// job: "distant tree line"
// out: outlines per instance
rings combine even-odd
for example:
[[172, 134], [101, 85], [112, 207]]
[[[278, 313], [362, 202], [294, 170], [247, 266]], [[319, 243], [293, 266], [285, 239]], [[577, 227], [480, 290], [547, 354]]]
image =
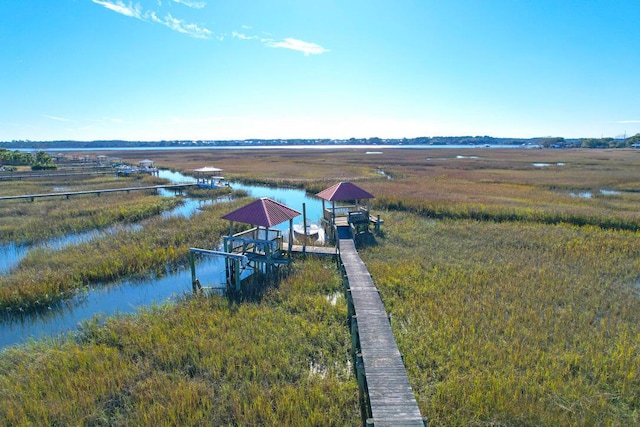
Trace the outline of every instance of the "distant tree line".
[[30, 166], [32, 170], [39, 170], [56, 169], [57, 167], [51, 156], [43, 151], [39, 151], [33, 154], [25, 152], [8, 150], [0, 148], [0, 166], [4, 168], [16, 166]]
[[581, 148], [626, 148], [630, 147], [634, 144], [640, 143], [640, 132], [632, 137], [624, 139], [602, 138], [586, 138], [582, 140]]
[[36, 150], [49, 150], [59, 148], [125, 148], [192, 147], [231, 147], [254, 146], [281, 146], [304, 145], [449, 145], [510, 145], [537, 146], [547, 148], [620, 148], [630, 147], [634, 144], [640, 143], [640, 133], [632, 137], [624, 139], [604, 138], [585, 138], [567, 139], [560, 137], [517, 138], [499, 138], [488, 136], [446, 136], [386, 139], [377, 137], [340, 139], [257, 139], [235, 140], [177, 140], [143, 141], [106, 140], [88, 141], [59, 140], [51, 141], [34, 141], [26, 140], [0, 141], [0, 149], [30, 148]]

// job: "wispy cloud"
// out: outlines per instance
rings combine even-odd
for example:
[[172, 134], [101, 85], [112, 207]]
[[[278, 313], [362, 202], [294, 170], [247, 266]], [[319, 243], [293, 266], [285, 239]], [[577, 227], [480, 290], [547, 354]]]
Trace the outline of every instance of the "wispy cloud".
[[[329, 50], [315, 43], [307, 42], [293, 38], [285, 38], [284, 40], [278, 41], [270, 38], [248, 35], [245, 33], [234, 31], [232, 33], [232, 37], [242, 40], [257, 40], [269, 47], [276, 48], [283, 48], [302, 52], [305, 56], [325, 53], [329, 52]], [[242, 27], [248, 29], [249, 27], [244, 26]]]
[[[134, 5], [130, 2], [127, 6], [122, 0], [115, 1], [111, 0], [93, 0], [91, 1], [117, 13], [144, 21], [148, 21], [161, 24], [173, 30], [190, 36], [195, 38], [206, 39], [210, 38], [214, 34], [210, 30], [197, 24], [189, 23], [181, 19], [173, 17], [171, 14], [167, 14], [164, 18], [160, 18], [155, 12], [151, 11], [143, 12], [142, 7], [138, 4]], [[177, 3], [181, 3], [194, 8], [200, 8], [205, 6], [204, 2], [185, 0], [172, 0]]]
[[[102, 6], [110, 10], [123, 15], [144, 21], [160, 24], [180, 33], [188, 35], [195, 38], [205, 39], [209, 39], [214, 36], [213, 32], [205, 27], [194, 23], [189, 23], [182, 19], [174, 17], [170, 12], [163, 17], [159, 17], [157, 13], [153, 11], [144, 11], [140, 4], [131, 2], [126, 3], [122, 0], [90, 0], [94, 3]], [[323, 54], [329, 52], [329, 50], [318, 44], [289, 37], [282, 40], [278, 40], [271, 38], [269, 34], [265, 37], [250, 35], [243, 32], [233, 31], [232, 37], [242, 40], [256, 40], [271, 48], [282, 48], [302, 52], [305, 56]], [[206, 6], [206, 2], [202, 0], [169, 0], [174, 3], [179, 4], [196, 9], [201, 9]], [[252, 26], [242, 25], [242, 30], [250, 30]], [[162, 7], [163, 3], [161, 0], [157, 0], [158, 7]], [[221, 41], [225, 38], [222, 34], [216, 37]]]
[[258, 39], [258, 37], [256, 36], [250, 36], [243, 33], [238, 33], [240, 32], [233, 31], [232, 33], [232, 37], [237, 38], [243, 40], [251, 40]]
[[617, 121], [618, 124], [640, 124], [640, 120], [620, 120], [622, 121]]
[[207, 4], [203, 1], [183, 0], [171, 0], [176, 3], [185, 5], [185, 6], [197, 9], [201, 9], [205, 7], [206, 5]]
[[119, 0], [116, 2], [111, 1], [95, 0], [91, 1], [115, 12], [126, 16], [133, 17], [138, 19], [142, 19], [142, 7], [138, 4], [134, 5], [130, 2], [127, 6], [123, 1]]
[[170, 14], [168, 14], [162, 19], [157, 16], [154, 12], [150, 12], [148, 16], [152, 21], [166, 26], [171, 29], [178, 32], [189, 35], [196, 38], [207, 39], [213, 35], [212, 31], [209, 30], [196, 24], [188, 23], [183, 20], [174, 17]]
[[51, 120], [62, 122], [68, 122], [72, 121], [70, 119], [56, 116], [47, 115], [43, 115], [43, 117], [44, 117]]
[[307, 42], [293, 38], [286, 38], [282, 41], [267, 41], [266, 43], [269, 47], [278, 48], [283, 48], [302, 52], [305, 56], [312, 55], [321, 54], [329, 52], [329, 50], [315, 43]]

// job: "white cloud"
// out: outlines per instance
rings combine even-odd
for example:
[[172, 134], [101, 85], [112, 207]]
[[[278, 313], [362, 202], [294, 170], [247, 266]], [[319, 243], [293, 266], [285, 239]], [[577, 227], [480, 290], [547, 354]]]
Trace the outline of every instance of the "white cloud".
[[[123, 1], [119, 0], [116, 2], [105, 0], [93, 0], [91, 1], [123, 15], [146, 21], [150, 21], [161, 24], [173, 30], [196, 38], [207, 39], [211, 37], [213, 33], [209, 30], [196, 24], [188, 23], [181, 19], [175, 18], [169, 13], [163, 19], [159, 18], [155, 12], [151, 11], [143, 13], [142, 8], [138, 3], [134, 6], [131, 2], [127, 6]], [[186, 0], [180, 1], [172, 0], [174, 1], [188, 5], [191, 7], [197, 7], [202, 4], [204, 8], [204, 2], [198, 2]]]
[[[213, 37], [213, 32], [205, 27], [176, 18], [169, 14], [165, 15], [164, 18], [160, 18], [156, 12], [152, 11], [143, 12], [143, 10], [139, 3], [134, 4], [130, 1], [127, 5], [123, 0], [90, 0], [94, 3], [102, 6], [117, 13], [140, 20], [154, 22], [165, 26], [180, 33], [188, 35], [195, 38], [206, 39]], [[307, 42], [293, 38], [286, 38], [280, 41], [269, 38], [248, 35], [242, 32], [233, 31], [232, 37], [242, 40], [257, 40], [266, 45], [273, 48], [282, 48], [302, 52], [305, 56], [321, 54], [329, 52], [329, 50], [315, 43]], [[204, 8], [207, 4], [202, 0], [171, 0], [172, 2], [184, 5], [191, 8], [200, 9]], [[247, 30], [252, 28], [247, 25], [242, 25], [242, 29]], [[162, 7], [163, 3], [161, 0], [157, 0], [158, 7]], [[222, 41], [225, 36], [218, 36], [217, 39]]]
[[207, 4], [203, 1], [185, 0], [171, 0], [176, 3], [185, 5], [185, 6], [197, 9], [201, 9], [205, 7], [206, 5]]
[[322, 54], [330, 51], [329, 50], [315, 43], [306, 42], [304, 41], [292, 38], [286, 38], [282, 41], [273, 41], [265, 40], [266, 44], [270, 47], [277, 48], [283, 48], [303, 52], [305, 56], [313, 54]]
[[43, 115], [43, 117], [44, 117], [51, 120], [63, 122], [70, 122], [71, 120], [66, 118], [55, 116], [47, 115]]
[[619, 124], [640, 124], [640, 120], [623, 120], [616, 122]]
[[113, 11], [119, 13], [123, 15], [139, 19], [143, 18], [141, 14], [142, 10], [141, 6], [138, 3], [134, 6], [130, 1], [129, 5], [125, 5], [124, 1], [118, 0], [117, 2], [109, 1], [95, 0], [91, 1]]
[[148, 14], [152, 21], [164, 25], [173, 30], [196, 38], [207, 39], [211, 37], [213, 33], [209, 30], [196, 24], [187, 23], [183, 20], [174, 17], [170, 14], [168, 14], [162, 19], [158, 18], [154, 11]]
[[232, 33], [232, 37], [237, 38], [243, 40], [248, 40], [257, 39], [257, 36], [249, 36], [243, 33], [238, 33], [240, 32], [233, 31]]

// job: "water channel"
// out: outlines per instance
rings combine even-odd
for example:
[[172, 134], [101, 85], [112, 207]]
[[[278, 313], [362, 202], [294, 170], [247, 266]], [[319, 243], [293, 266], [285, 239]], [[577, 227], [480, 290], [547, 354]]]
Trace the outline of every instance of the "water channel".
[[[161, 277], [149, 277], [142, 279], [125, 279], [115, 282], [98, 284], [45, 312], [32, 315], [14, 316], [0, 320], [0, 350], [13, 345], [24, 343], [30, 340], [57, 336], [75, 331], [82, 322], [96, 317], [100, 319], [119, 314], [134, 313], [141, 308], [173, 301], [192, 292], [190, 268], [186, 267], [175, 271], [169, 271]], [[301, 212], [303, 203], [305, 204], [307, 217], [316, 223], [322, 215], [322, 205], [320, 200], [300, 190], [245, 185], [237, 183], [231, 183], [232, 188], [247, 191], [251, 197], [269, 197]], [[13, 245], [0, 246], [0, 274], [6, 274], [34, 247], [44, 246], [55, 249], [101, 237], [114, 229], [102, 231], [95, 231], [62, 237], [30, 247]], [[209, 257], [200, 259], [197, 267], [198, 277], [204, 286], [222, 286], [225, 280], [223, 259], [219, 257]], [[197, 210], [205, 204], [214, 202], [186, 198], [184, 204], [171, 211], [167, 211], [163, 215], [180, 215], [197, 220]], [[192, 182], [192, 178], [178, 173], [162, 170], [159, 176], [175, 183]], [[284, 231], [288, 227], [288, 223], [284, 223], [277, 227]], [[172, 193], [166, 192], [164, 196], [171, 197]], [[295, 222], [302, 221], [300, 216]]]

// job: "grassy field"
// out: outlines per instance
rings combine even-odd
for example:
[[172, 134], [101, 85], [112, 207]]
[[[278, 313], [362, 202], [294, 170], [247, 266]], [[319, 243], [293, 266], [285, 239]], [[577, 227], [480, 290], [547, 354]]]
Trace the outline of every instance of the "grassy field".
[[[227, 179], [301, 187], [316, 192], [339, 181], [353, 181], [375, 195], [374, 205], [385, 221], [381, 238], [361, 252], [393, 320], [392, 325], [423, 415], [434, 425], [640, 425], [640, 235], [640, 179], [637, 174], [640, 150], [612, 150], [384, 149], [382, 154], [366, 154], [366, 150], [304, 150], [215, 150], [143, 152], [159, 166], [186, 172], [202, 166], [221, 166]], [[234, 425], [358, 425], [357, 386], [347, 365], [349, 341], [343, 297], [334, 305], [329, 303], [340, 287], [335, 266], [311, 260], [296, 263], [293, 274], [257, 302], [232, 305], [219, 298], [191, 298], [173, 306], [152, 308], [137, 316], [111, 320], [104, 326], [88, 324], [77, 338], [5, 351], [0, 358], [1, 418], [19, 424], [156, 425], [163, 420], [169, 424]], [[197, 225], [157, 224], [166, 238], [143, 238], [139, 246], [151, 254], [177, 250], [198, 236]], [[44, 265], [49, 256], [24, 262], [32, 268]], [[139, 160], [140, 153], [126, 152], [116, 154], [126, 160]], [[120, 260], [107, 260], [101, 268], [113, 268]], [[213, 217], [205, 229], [217, 229]]]
[[[30, 201], [21, 199], [0, 202], [0, 242], [11, 242], [28, 244], [72, 233], [95, 229], [100, 229], [116, 223], [134, 222], [154, 216], [179, 204], [179, 198], [170, 198], [158, 197], [155, 191], [135, 191], [128, 193], [105, 193], [100, 196], [92, 195], [74, 196], [69, 199], [61, 198], [46, 198]], [[17, 181], [3, 181], [0, 187], [0, 196], [9, 196], [104, 189], [155, 185], [165, 182], [148, 175], [125, 177], [116, 177], [112, 175], [99, 175], [95, 176], [70, 176], [55, 178], [27, 179]]]
[[[202, 150], [167, 153], [162, 151], [146, 152], [158, 165], [187, 173], [198, 167], [213, 165], [224, 168], [227, 179], [303, 188], [315, 193], [339, 181], [352, 181], [360, 184], [375, 196], [374, 206], [396, 210], [404, 210], [439, 218], [473, 218], [483, 220], [513, 221], [522, 220], [551, 223], [565, 222], [635, 230], [640, 228], [640, 181], [636, 173], [640, 165], [640, 150], [623, 149], [611, 150], [537, 150], [515, 149], [386, 149], [373, 152], [368, 149], [309, 149], [300, 150]], [[141, 154], [128, 152], [121, 155], [129, 161], [137, 161]]]
[[50, 344], [37, 344], [5, 351], [0, 360], [0, 417], [5, 425], [149, 425], [264, 425], [271, 426], [330, 425], [358, 425], [357, 387], [349, 362], [350, 338], [345, 324], [346, 304], [343, 297], [334, 302], [333, 295], [340, 295], [341, 281], [333, 263], [310, 262], [297, 269], [275, 289], [271, 289], [259, 302], [231, 304], [223, 297], [216, 296], [187, 299], [175, 305], [151, 308], [138, 315], [110, 319], [106, 325], [87, 323], [77, 337]]
[[637, 232], [603, 230], [596, 227], [554, 226], [522, 222], [492, 223], [468, 220], [434, 220], [407, 213], [386, 212], [385, 236], [377, 246], [360, 251], [380, 291], [386, 308], [393, 318], [392, 325], [422, 412], [430, 418], [432, 425], [638, 425], [640, 418], [640, 247]]
[[190, 220], [181, 216], [164, 218], [158, 217], [147, 220], [143, 229], [123, 229], [100, 238], [59, 250], [44, 248], [31, 251], [9, 275], [0, 276], [0, 309], [4, 312], [47, 310], [50, 305], [70, 296], [79, 289], [98, 282], [105, 282], [123, 277], [165, 270], [168, 265], [187, 264], [189, 248], [194, 246], [206, 248], [214, 248], [228, 229], [228, 222], [218, 219], [230, 209], [240, 207], [245, 200], [208, 206]]

